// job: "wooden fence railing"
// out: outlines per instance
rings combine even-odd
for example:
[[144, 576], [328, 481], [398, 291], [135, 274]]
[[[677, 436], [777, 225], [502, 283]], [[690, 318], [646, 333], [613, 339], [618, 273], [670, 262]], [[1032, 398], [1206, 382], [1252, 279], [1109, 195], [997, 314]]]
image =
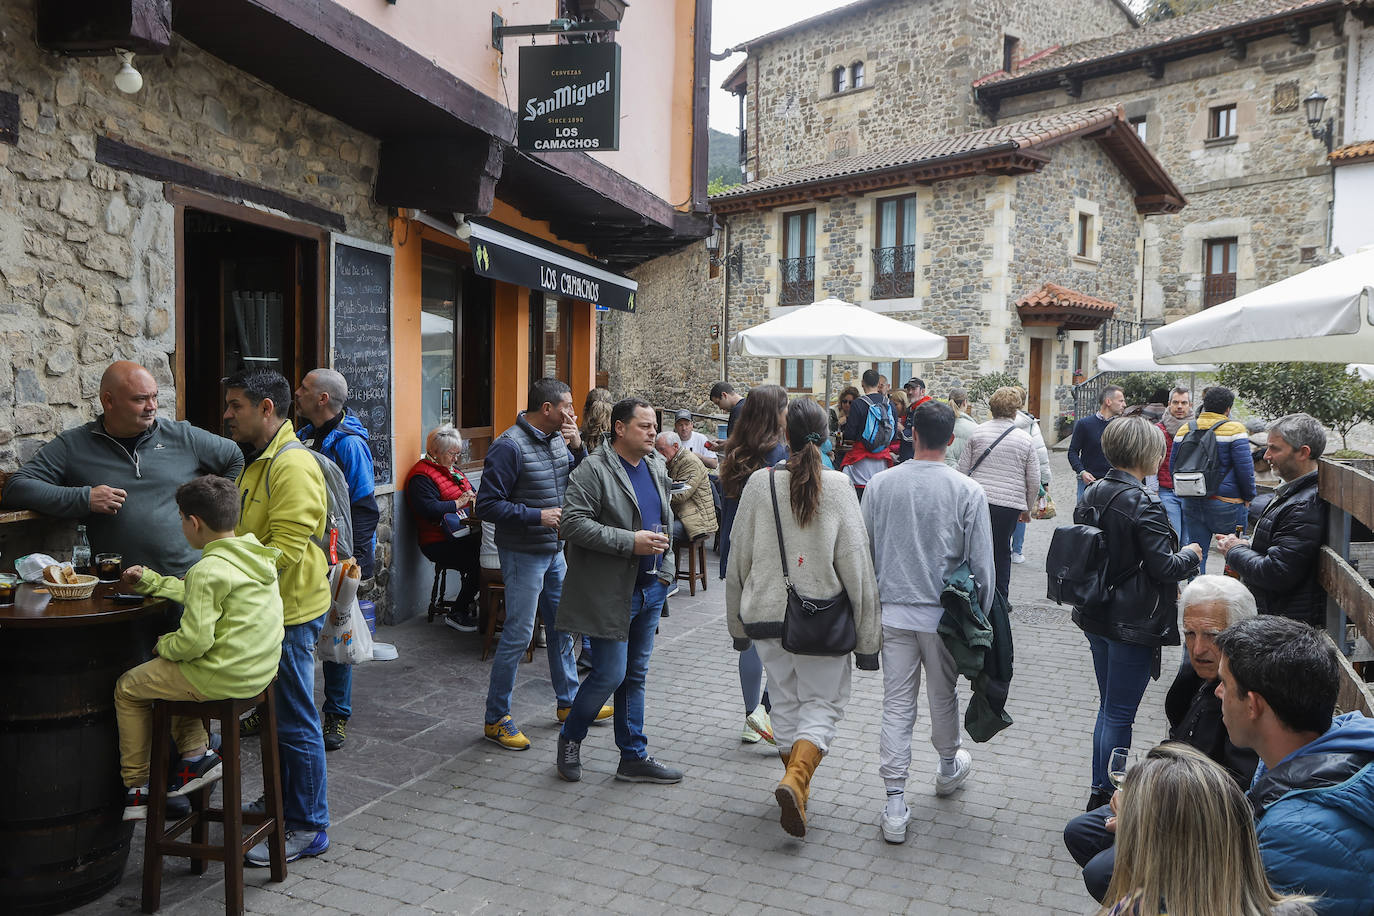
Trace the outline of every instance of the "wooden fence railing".
[[1346, 659], [1353, 648], [1349, 625], [1364, 639], [1374, 643], [1374, 590], [1369, 581], [1374, 570], [1356, 568], [1351, 562], [1351, 542], [1352, 520], [1374, 530], [1374, 460], [1336, 462], [1322, 459], [1319, 471], [1319, 494], [1329, 505], [1327, 538], [1320, 555], [1319, 572], [1320, 581], [1328, 596], [1327, 615], [1328, 632], [1341, 650], [1342, 680], [1338, 703], [1343, 711], [1361, 711], [1367, 716], [1374, 716], [1374, 693]]

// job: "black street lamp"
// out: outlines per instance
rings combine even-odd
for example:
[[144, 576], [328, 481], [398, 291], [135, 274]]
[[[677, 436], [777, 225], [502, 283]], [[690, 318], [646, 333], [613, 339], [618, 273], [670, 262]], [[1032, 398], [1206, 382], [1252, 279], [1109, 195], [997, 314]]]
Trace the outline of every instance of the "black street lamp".
[[727, 253], [723, 255], [718, 254], [721, 246], [721, 229], [717, 223], [712, 233], [706, 240], [706, 247], [710, 257], [710, 263], [715, 266], [725, 266], [727, 271], [733, 274], [734, 280], [739, 283], [742, 278], [743, 243], [738, 243]]
[[1319, 90], [1314, 90], [1312, 94], [1303, 100], [1307, 123], [1313, 138], [1324, 141], [1329, 154], [1333, 148], [1333, 119], [1329, 118], [1322, 124], [1322, 117], [1327, 99]]

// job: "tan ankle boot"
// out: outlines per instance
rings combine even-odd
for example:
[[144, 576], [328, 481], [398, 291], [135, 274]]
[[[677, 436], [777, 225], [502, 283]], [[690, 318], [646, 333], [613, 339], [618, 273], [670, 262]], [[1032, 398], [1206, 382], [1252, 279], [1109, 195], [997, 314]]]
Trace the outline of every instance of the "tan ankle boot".
[[784, 750], [780, 748], [778, 751], [778, 755], [785, 767], [790, 763], [790, 749]]
[[820, 750], [810, 741], [802, 739], [793, 744], [786, 772], [775, 791], [775, 797], [781, 809], [780, 822], [785, 831], [793, 836], [804, 837], [806, 830], [806, 807], [811, 779], [822, 755]]

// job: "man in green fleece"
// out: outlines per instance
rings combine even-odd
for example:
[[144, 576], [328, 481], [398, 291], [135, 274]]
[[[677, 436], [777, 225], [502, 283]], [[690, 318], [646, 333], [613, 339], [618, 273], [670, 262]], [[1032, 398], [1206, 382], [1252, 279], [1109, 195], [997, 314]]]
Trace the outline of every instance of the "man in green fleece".
[[[183, 580], [134, 565], [124, 571], [124, 582], [139, 591], [184, 604], [180, 628], [159, 638], [153, 659], [126, 672], [116, 683], [115, 702], [120, 742], [121, 774], [127, 790], [124, 820], [146, 818], [153, 700], [195, 701], [253, 697], [270, 684], [279, 664], [283, 635], [282, 606], [277, 584], [276, 563], [281, 551], [262, 545], [254, 535], [234, 536], [239, 514], [238, 489], [232, 481], [204, 475], [178, 487], [175, 496], [186, 541], [202, 555]], [[183, 758], [168, 795], [184, 795], [221, 777], [219, 754], [208, 748], [206, 731], [198, 717], [173, 717], [171, 731]]]

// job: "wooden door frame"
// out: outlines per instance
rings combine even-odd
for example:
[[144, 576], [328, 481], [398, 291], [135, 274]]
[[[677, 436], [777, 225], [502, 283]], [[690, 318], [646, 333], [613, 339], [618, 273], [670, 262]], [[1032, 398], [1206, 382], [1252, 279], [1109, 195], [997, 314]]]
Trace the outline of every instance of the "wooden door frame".
[[1041, 416], [1041, 394], [1044, 377], [1044, 344], [1047, 338], [1029, 337], [1029, 343], [1027, 393], [1027, 410], [1038, 420]]
[[[174, 206], [175, 288], [174, 320], [175, 324], [175, 347], [172, 367], [176, 392], [176, 417], [184, 420], [186, 413], [185, 395], [187, 370], [185, 228], [185, 210], [193, 209], [273, 230], [317, 243], [315, 282], [318, 298], [314, 331], [315, 341], [314, 361], [317, 367], [325, 365], [328, 343], [329, 301], [328, 264], [330, 231], [315, 225], [263, 212], [241, 204], [174, 185], [165, 185], [164, 198]], [[304, 362], [309, 354], [302, 349], [301, 336], [296, 335], [296, 356]], [[292, 386], [298, 380], [287, 380]]]

